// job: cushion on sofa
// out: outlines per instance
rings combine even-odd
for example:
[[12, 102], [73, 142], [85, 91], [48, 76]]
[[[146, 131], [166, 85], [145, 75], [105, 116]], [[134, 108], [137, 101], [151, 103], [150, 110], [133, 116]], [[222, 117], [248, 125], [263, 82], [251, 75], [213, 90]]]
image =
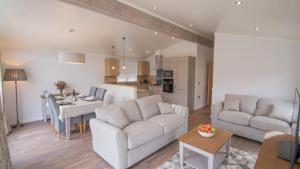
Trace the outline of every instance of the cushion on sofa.
[[132, 123], [123, 129], [124, 132], [126, 133], [128, 142], [128, 149], [131, 149], [144, 144], [164, 134], [163, 127], [152, 122], [148, 121], [140, 121]]
[[185, 121], [184, 121], [185, 119], [176, 114], [163, 114], [152, 117], [146, 121], [148, 121], [161, 125], [164, 129], [164, 133], [167, 133], [176, 129], [182, 125], [183, 125]]
[[107, 117], [106, 119], [107, 114], [108, 114], [114, 110], [114, 109], [118, 107], [118, 105], [116, 104], [111, 104], [109, 105], [100, 107], [95, 109], [96, 117], [98, 119], [105, 121], [107, 121]]
[[160, 95], [152, 95], [154, 96], [150, 96], [138, 99], [136, 101], [140, 109], [143, 119], [145, 120], [151, 117], [160, 113], [157, 103], [158, 102], [162, 102], [162, 99]]
[[226, 111], [239, 111], [239, 105], [240, 101], [238, 100], [226, 100], [224, 101], [223, 110]]
[[222, 111], [221, 113], [220, 111], [219, 118], [220, 120], [236, 124], [241, 125], [248, 126], [250, 122], [250, 120], [253, 116], [248, 113], [232, 111]]
[[240, 102], [240, 107], [239, 111], [251, 114], [255, 114], [254, 113], [256, 109], [256, 105], [258, 100], [258, 97], [254, 96], [242, 95], [238, 95], [226, 94], [225, 99], [225, 101], [230, 100], [239, 100]]
[[107, 114], [106, 115], [105, 120], [106, 118], [106, 122], [116, 127], [121, 129], [128, 125], [130, 123], [129, 121], [122, 110], [118, 107], [114, 109], [114, 110]]
[[279, 102], [275, 104], [274, 105], [274, 106], [271, 113], [270, 112], [269, 117], [274, 118], [280, 120], [282, 120], [290, 124], [293, 122], [293, 104], [288, 102]]
[[142, 120], [142, 116], [138, 106], [135, 100], [129, 100], [127, 101], [126, 101], [122, 103], [120, 103], [120, 107], [121, 109], [125, 114], [128, 119], [131, 123], [133, 122], [140, 121]]
[[260, 129], [266, 131], [278, 131], [286, 133], [289, 133], [291, 130], [290, 126], [287, 122], [280, 120], [268, 117], [262, 116], [254, 116], [250, 121], [250, 126], [254, 128]]
[[170, 113], [173, 114], [171, 113], [175, 114], [175, 111], [171, 104], [167, 103], [159, 102], [157, 104], [159, 108], [161, 114], [168, 114]]

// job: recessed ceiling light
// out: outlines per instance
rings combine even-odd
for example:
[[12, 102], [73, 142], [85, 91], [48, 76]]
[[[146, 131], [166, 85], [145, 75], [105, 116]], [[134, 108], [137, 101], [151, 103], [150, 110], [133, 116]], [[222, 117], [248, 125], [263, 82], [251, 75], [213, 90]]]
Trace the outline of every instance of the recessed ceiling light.
[[132, 48], [129, 48], [128, 51], [132, 51]]
[[176, 37], [171, 37], [172, 40], [176, 39], [174, 38]]
[[241, 6], [242, 4], [243, 6], [243, 1], [235, 1], [235, 5]]
[[149, 52], [149, 50], [146, 50], [147, 55]]
[[156, 31], [155, 30], [154, 35], [157, 35], [159, 33]]
[[257, 31], [261, 28], [258, 27], [253, 28], [256, 30], [254, 31]]
[[155, 6], [153, 6], [152, 9], [155, 10], [158, 8]]
[[187, 26], [192, 27], [192, 24], [190, 24]]

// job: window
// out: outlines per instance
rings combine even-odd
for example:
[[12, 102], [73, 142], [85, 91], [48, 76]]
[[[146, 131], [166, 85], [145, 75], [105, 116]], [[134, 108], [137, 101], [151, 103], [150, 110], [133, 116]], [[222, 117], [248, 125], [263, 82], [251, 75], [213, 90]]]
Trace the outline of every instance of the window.
[[120, 65], [120, 69], [119, 76], [117, 78], [117, 82], [136, 82], [137, 80], [137, 62], [135, 61], [127, 61], [125, 62], [126, 70], [122, 69], [122, 65]]

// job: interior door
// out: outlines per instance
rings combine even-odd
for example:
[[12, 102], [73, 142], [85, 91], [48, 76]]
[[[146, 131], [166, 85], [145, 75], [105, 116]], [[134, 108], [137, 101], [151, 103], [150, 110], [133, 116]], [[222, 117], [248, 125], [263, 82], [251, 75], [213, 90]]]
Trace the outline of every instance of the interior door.
[[175, 65], [174, 74], [174, 94], [177, 96], [173, 98], [176, 100], [177, 104], [181, 104], [187, 106], [187, 99], [188, 75], [188, 62], [187, 58], [178, 58], [175, 60], [174, 67]]

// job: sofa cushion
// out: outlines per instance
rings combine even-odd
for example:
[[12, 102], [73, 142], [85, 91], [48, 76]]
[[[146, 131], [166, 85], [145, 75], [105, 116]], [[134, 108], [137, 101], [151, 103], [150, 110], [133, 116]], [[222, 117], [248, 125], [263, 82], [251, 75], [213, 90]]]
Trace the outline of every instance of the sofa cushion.
[[152, 95], [154, 96], [150, 96], [138, 99], [136, 101], [140, 109], [143, 119], [145, 120], [151, 117], [160, 113], [157, 103], [158, 102], [162, 102], [162, 99], [160, 95]]
[[257, 107], [257, 108], [255, 112], [255, 116], [267, 116], [272, 112], [274, 104], [274, 100], [266, 98], [261, 98], [258, 100]]
[[114, 104], [109, 104], [111, 105], [102, 106], [98, 108], [95, 109], [96, 117], [96, 118], [101, 120], [103, 121], [107, 121], [107, 114], [111, 113], [114, 109], [118, 107], [120, 105]]
[[157, 104], [159, 108], [161, 114], [166, 114], [171, 113], [172, 114], [173, 113], [174, 115], [175, 111], [171, 104], [167, 103], [159, 102]]
[[219, 118], [220, 120], [236, 124], [241, 125], [248, 126], [250, 122], [251, 117], [254, 117], [248, 113], [232, 111], [222, 111], [221, 113], [220, 111]]
[[132, 123], [123, 129], [124, 132], [126, 133], [128, 142], [128, 149], [131, 149], [137, 147], [146, 143], [164, 134], [163, 127], [152, 122], [148, 121], [140, 121]]
[[287, 122], [280, 120], [264, 116], [254, 116], [250, 121], [250, 126], [254, 128], [260, 129], [266, 131], [278, 131], [286, 133], [289, 133], [291, 131], [291, 127], [290, 126]]
[[239, 111], [251, 114], [255, 114], [254, 113], [256, 109], [256, 105], [258, 100], [258, 97], [254, 96], [242, 95], [236, 95], [226, 94], [225, 98], [225, 102], [227, 100], [239, 100], [240, 102], [239, 107], [240, 105], [240, 107]]
[[226, 111], [239, 111], [239, 105], [240, 101], [238, 100], [225, 100], [224, 103], [223, 110]]
[[107, 114], [106, 115], [105, 120], [106, 118], [106, 122], [116, 127], [121, 129], [128, 125], [130, 123], [129, 121], [122, 110], [118, 107], [114, 109], [114, 110]]
[[293, 122], [293, 107], [294, 107], [292, 103], [286, 102], [279, 102], [275, 104], [274, 105], [274, 106], [271, 113], [270, 112], [269, 117], [274, 118], [280, 120], [282, 120], [290, 124]]
[[126, 101], [120, 104], [120, 107], [123, 111], [127, 117], [128, 119], [131, 123], [133, 122], [140, 121], [142, 120], [142, 116], [138, 106], [135, 100], [130, 100]]
[[183, 125], [185, 121], [184, 121], [185, 119], [176, 114], [163, 114], [152, 117], [146, 121], [148, 121], [161, 125], [164, 129], [164, 133], [167, 133], [176, 129], [182, 125]]

